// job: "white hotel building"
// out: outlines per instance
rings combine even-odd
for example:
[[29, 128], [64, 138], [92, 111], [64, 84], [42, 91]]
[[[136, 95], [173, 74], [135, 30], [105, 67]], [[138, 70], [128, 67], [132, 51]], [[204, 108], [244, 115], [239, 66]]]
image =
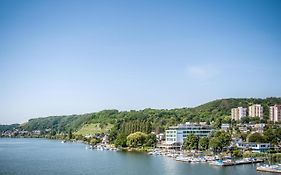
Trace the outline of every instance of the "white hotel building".
[[185, 138], [190, 134], [193, 134], [200, 137], [204, 137], [209, 135], [214, 129], [211, 126], [207, 125], [192, 124], [186, 123], [188, 124], [181, 124], [177, 126], [168, 127], [170, 128], [165, 132], [166, 140], [165, 138], [166, 144], [171, 144], [178, 143], [182, 144], [183, 143]]

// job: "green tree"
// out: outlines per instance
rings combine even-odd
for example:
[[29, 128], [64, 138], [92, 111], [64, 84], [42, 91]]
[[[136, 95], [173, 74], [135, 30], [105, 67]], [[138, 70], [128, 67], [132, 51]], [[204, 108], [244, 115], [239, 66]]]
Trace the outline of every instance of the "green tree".
[[185, 139], [183, 144], [183, 148], [187, 150], [196, 149], [198, 149], [199, 137], [194, 135], [195, 134], [192, 134], [188, 135], [186, 139]]
[[101, 139], [96, 138], [92, 138], [91, 140], [90, 138], [90, 144], [95, 145], [101, 142]]
[[219, 139], [221, 140], [222, 146], [221, 144], [222, 148], [228, 146], [229, 146], [231, 139], [231, 137], [229, 133], [225, 132], [221, 132], [221, 136], [220, 134]]
[[247, 140], [248, 134], [243, 132], [243, 133], [240, 134], [241, 137], [243, 141], [246, 141]]
[[259, 133], [253, 133], [254, 134], [250, 134], [248, 137], [248, 142], [254, 142], [261, 143], [265, 141], [264, 137]]
[[272, 144], [277, 145], [279, 142], [280, 144], [281, 138], [281, 128], [278, 128], [270, 127], [266, 129], [263, 134], [264, 134], [264, 138], [265, 142], [268, 142]]
[[229, 145], [231, 140], [231, 137], [229, 133], [222, 131], [217, 131], [214, 135], [210, 140], [209, 143], [209, 147], [213, 149], [215, 152], [220, 151], [225, 147]]
[[126, 147], [127, 145], [127, 136], [124, 134], [121, 134], [117, 135], [117, 137], [114, 143], [115, 146], [118, 147]]
[[156, 146], [157, 140], [156, 135], [154, 134], [148, 134], [145, 141], [145, 145], [151, 147], [152, 147]]
[[56, 131], [55, 130], [51, 130], [50, 133], [51, 136], [55, 136], [56, 135]]
[[203, 137], [199, 139], [199, 148], [202, 150], [207, 150], [209, 145], [209, 141], [208, 137]]
[[224, 119], [220, 118], [218, 118], [214, 121], [216, 122], [212, 125], [216, 128], [219, 129], [221, 127], [222, 121]]
[[241, 119], [241, 123], [245, 124], [250, 122], [250, 117], [242, 117]]
[[140, 132], [137, 132], [133, 133], [128, 136], [127, 137], [127, 144], [129, 147], [133, 147], [135, 148], [141, 146], [143, 146], [144, 145], [146, 140], [147, 134]]
[[224, 116], [222, 119], [223, 124], [224, 123], [228, 123], [231, 124], [231, 116]]
[[70, 129], [68, 133], [68, 138], [71, 139], [73, 138], [72, 129]]
[[216, 152], [221, 149], [221, 143], [218, 137], [212, 137], [209, 142], [209, 147], [213, 149], [214, 151], [215, 152]]
[[231, 153], [232, 157], [242, 157], [243, 155], [241, 151], [239, 150], [233, 150]]

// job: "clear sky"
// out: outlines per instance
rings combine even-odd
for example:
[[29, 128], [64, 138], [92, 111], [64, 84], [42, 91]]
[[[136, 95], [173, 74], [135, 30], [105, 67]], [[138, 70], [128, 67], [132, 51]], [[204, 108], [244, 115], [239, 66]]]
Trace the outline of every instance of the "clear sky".
[[124, 110], [150, 108], [165, 108], [192, 107], [215, 99], [233, 97], [260, 97], [281, 96], [281, 0], [244, 0], [222, 1], [214, 0], [210, 1], [186, 0], [181, 1], [149, 0], [122, 1], [50, 0], [0, 0], [0, 123], [6, 124], [26, 121], [30, 118], [66, 114], [76, 114], [99, 111], [105, 109], [114, 109]]

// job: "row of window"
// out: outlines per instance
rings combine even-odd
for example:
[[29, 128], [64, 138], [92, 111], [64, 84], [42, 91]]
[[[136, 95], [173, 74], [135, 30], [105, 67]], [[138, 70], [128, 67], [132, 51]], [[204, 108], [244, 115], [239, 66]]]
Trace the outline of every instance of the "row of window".
[[174, 138], [167, 138], [166, 141], [176, 141], [176, 139]]
[[201, 131], [203, 130], [199, 131], [183, 131], [183, 133], [210, 133], [210, 131], [208, 130]]
[[[208, 136], [205, 134], [196, 134], [196, 136]], [[183, 138], [185, 138], [189, 135], [183, 135]]]
[[[256, 144], [249, 145], [245, 144], [239, 144], [240, 146], [247, 147], [258, 147], [258, 145]], [[263, 144], [259, 146], [262, 148], [271, 147], [268, 145], [263, 145]]]
[[188, 128], [175, 128], [175, 130], [207, 130], [205, 129], [210, 130], [211, 130], [211, 128], [205, 127], [190, 127]]
[[[184, 130], [181, 132], [186, 133], [199, 132], [210, 132], [213, 130], [203, 129], [195, 129], [191, 130]], [[178, 131], [166, 131], [167, 134], [171, 133], [175, 133]]]

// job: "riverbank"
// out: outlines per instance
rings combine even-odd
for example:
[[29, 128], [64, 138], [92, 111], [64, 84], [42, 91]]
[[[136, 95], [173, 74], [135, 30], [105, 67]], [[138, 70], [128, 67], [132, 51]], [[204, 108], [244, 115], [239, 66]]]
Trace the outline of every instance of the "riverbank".
[[51, 175], [55, 174], [66, 175], [79, 175], [82, 171], [84, 175], [94, 175], [92, 174], [105, 175], [111, 174], [118, 175], [141, 175], [145, 174], [152, 175], [167, 175], [176, 174], [180, 175], [184, 174], [193, 175], [200, 175], [204, 174], [213, 175], [221, 175], [225, 174], [230, 175], [244, 174], [251, 175], [260, 175], [260, 173], [256, 172], [256, 165], [247, 165], [237, 168], [233, 166], [225, 168], [218, 168], [205, 163], [184, 163], [178, 162], [170, 158], [159, 156], [151, 156], [144, 154], [131, 152], [113, 151], [85, 150], [85, 147], [89, 145], [69, 142], [63, 143], [57, 140], [39, 139], [0, 139], [0, 174], [27, 175], [34, 175], [38, 174], [43, 175]]
[[[213, 153], [206, 151], [180, 151], [170, 150], [158, 149], [154, 149], [150, 147], [144, 147], [130, 148], [132, 147], [117, 148], [112, 144], [91, 144], [89, 140], [84, 140], [70, 139], [63, 137], [49, 137], [41, 135], [40, 137], [36, 136], [32, 136], [26, 138], [41, 138], [55, 140], [59, 140], [64, 143], [66, 142], [77, 143], [83, 143], [87, 145], [85, 149], [94, 149], [106, 151], [113, 151], [136, 152], [149, 154], [150, 155], [163, 156], [171, 158], [177, 161], [192, 163], [199, 163], [206, 162], [212, 165], [223, 166], [234, 166], [242, 164], [255, 163], [259, 163], [264, 161], [269, 162], [280, 162], [280, 153], [271, 154], [261, 153], [255, 153], [247, 152], [244, 154], [248, 157], [240, 158], [241, 159], [234, 158], [236, 161], [228, 160], [232, 158], [228, 154], [224, 153], [219, 154], [215, 155]], [[17, 138], [25, 138], [27, 137], [14, 137]], [[251, 159], [251, 161], [248, 160]]]

